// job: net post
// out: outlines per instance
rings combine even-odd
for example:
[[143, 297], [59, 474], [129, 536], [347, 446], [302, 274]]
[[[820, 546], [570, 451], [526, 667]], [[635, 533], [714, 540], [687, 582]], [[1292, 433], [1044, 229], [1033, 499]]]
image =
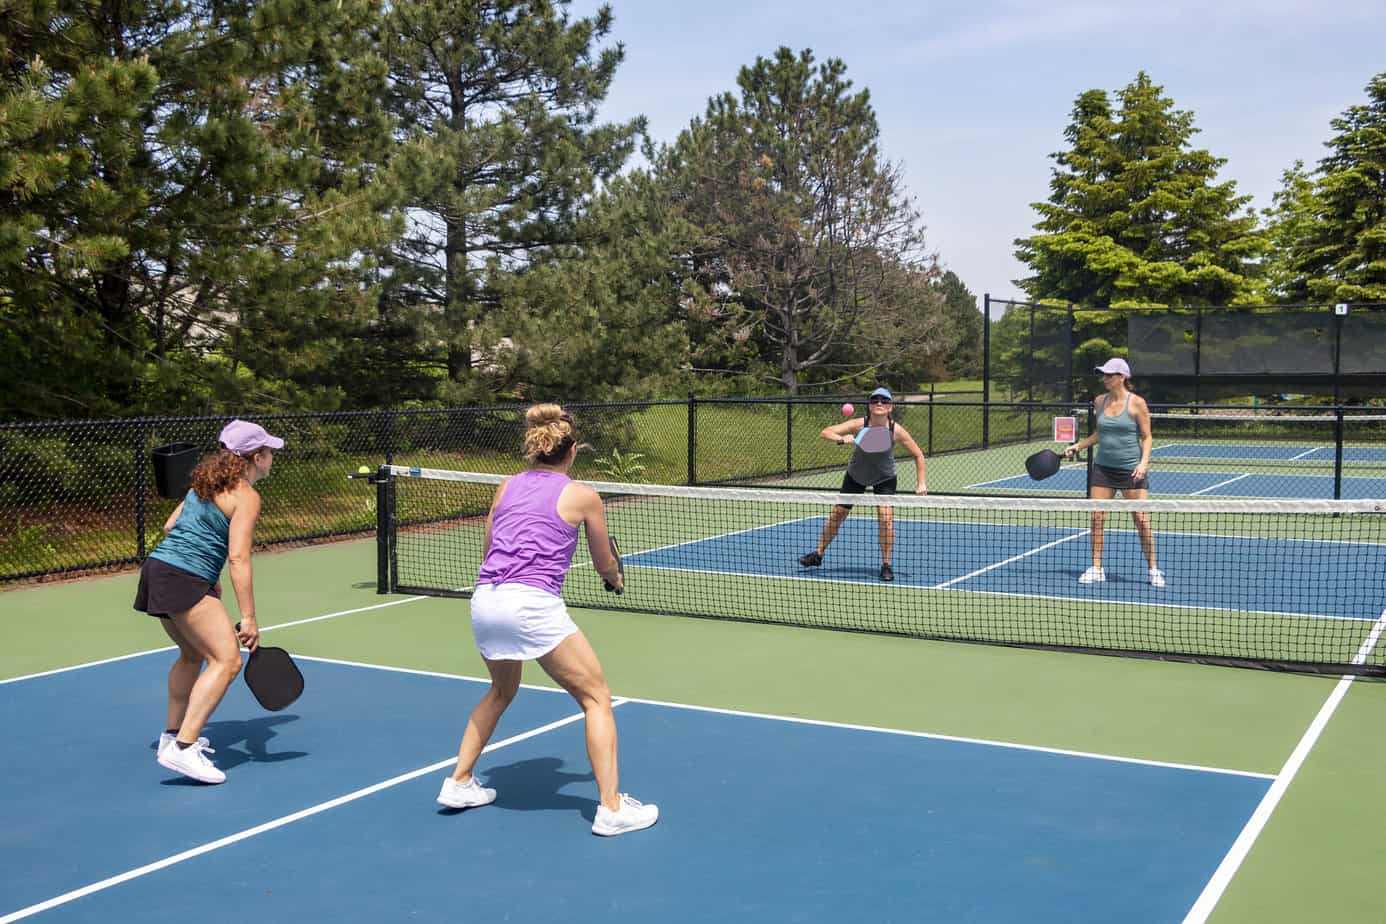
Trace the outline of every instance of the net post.
[[375, 480], [377, 517], [376, 538], [377, 566], [377, 594], [389, 594], [397, 583], [397, 561], [392, 540], [396, 522], [394, 481], [383, 466], [377, 472]]
[[1344, 449], [1344, 407], [1339, 403], [1335, 408], [1334, 433], [1335, 452], [1334, 457], [1334, 499], [1341, 499], [1342, 493], [1342, 473]]
[[691, 391], [688, 393], [687, 410], [687, 485], [692, 486], [697, 485], [696, 460], [696, 400], [695, 393]]
[[984, 293], [983, 365], [982, 398], [982, 449], [989, 448], [989, 420], [990, 398], [991, 362], [991, 301], [989, 293]]

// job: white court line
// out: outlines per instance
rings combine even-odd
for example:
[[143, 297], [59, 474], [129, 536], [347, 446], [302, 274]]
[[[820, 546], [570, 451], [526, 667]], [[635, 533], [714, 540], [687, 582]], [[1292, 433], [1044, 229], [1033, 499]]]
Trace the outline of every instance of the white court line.
[[[1269, 789], [1183, 920], [1183, 924], [1204, 924], [1222, 896], [1333, 715], [1354, 679], [1354, 675], [1344, 675], [1336, 685], [1294, 749]], [[1354, 657], [1352, 663], [1361, 665], [1369, 657], [1386, 627], [1386, 609], [1380, 617]]]
[[1318, 451], [1330, 448], [1331, 447], [1314, 447], [1306, 451], [1290, 457], [1287, 461], [1293, 461], [1301, 459]]
[[[45, 677], [145, 656], [151, 654], [175, 650], [176, 646], [170, 645], [114, 657], [6, 679], [0, 679], [0, 685]], [[321, 615], [261, 628], [262, 633], [348, 615], [380, 609], [435, 598], [419, 595]]]
[[933, 589], [946, 589], [952, 585], [982, 574], [1048, 549], [1090, 534], [1090, 530], [1082, 530], [1072, 535], [1051, 541], [1022, 553], [946, 581], [933, 585]]
[[[1201, 765], [1160, 761], [1116, 755], [1055, 748], [989, 739], [974, 738], [885, 727], [836, 722], [799, 717], [649, 699], [622, 695], [620, 701], [668, 708], [810, 726], [843, 729], [970, 744], [992, 747], [1078, 757], [1097, 760], [1265, 779], [1274, 779], [1271, 774]], [[490, 682], [489, 678], [420, 670], [368, 663], [341, 661], [323, 658], [304, 658], [311, 660], [379, 671], [421, 675], [486, 684]], [[565, 691], [551, 687], [523, 684], [524, 688], [566, 695]]]
[[1189, 496], [1197, 496], [1243, 479], [1249, 477], [1253, 473], [1245, 473], [1214, 484], [1207, 487], [1191, 493]]
[[1250, 771], [1154, 760], [994, 740], [821, 720], [645, 699], [625, 696], [624, 701], [652, 706], [829, 728], [859, 731], [975, 745], [1005, 749], [1075, 757], [1101, 761], [1263, 779], [1274, 779], [1273, 775]]
[[[974, 488], [983, 487], [1010, 482], [1018, 480], [1032, 480], [1026, 475], [1015, 475], [1002, 478], [971, 484], [966, 486], [967, 489]], [[1071, 470], [1086, 470], [1086, 464], [1082, 463], [1078, 463], [1065, 466], [1061, 464], [1060, 471]], [[1034, 490], [1042, 490], [1038, 488]]]
[[[46, 900], [0, 917], [0, 924], [7, 924], [197, 857], [354, 801], [455, 764], [457, 758], [453, 756], [327, 801], [244, 830]], [[525, 740], [583, 719], [585, 714], [580, 712], [489, 745], [482, 752], [487, 753]], [[613, 708], [623, 703], [624, 699], [613, 699]]]

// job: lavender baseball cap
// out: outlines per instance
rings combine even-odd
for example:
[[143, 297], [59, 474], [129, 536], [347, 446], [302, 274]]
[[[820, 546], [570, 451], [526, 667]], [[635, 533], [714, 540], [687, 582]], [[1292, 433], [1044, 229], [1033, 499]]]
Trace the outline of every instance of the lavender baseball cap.
[[250, 455], [263, 446], [278, 450], [284, 446], [284, 440], [270, 434], [261, 426], [249, 421], [237, 419], [230, 422], [222, 430], [219, 436], [220, 443], [229, 450], [239, 455]]

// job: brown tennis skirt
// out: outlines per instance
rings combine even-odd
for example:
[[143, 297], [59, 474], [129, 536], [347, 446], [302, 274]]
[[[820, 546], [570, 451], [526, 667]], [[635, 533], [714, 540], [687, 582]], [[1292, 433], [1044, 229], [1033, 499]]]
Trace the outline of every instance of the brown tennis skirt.
[[1133, 477], [1133, 470], [1129, 470], [1093, 464], [1090, 475], [1089, 482], [1090, 486], [1121, 490], [1136, 490], [1149, 488], [1149, 479], [1147, 475], [1138, 480]]
[[183, 570], [159, 559], [147, 558], [141, 568], [134, 609], [161, 618], [189, 610], [209, 594], [219, 598], [220, 594], [215, 585], [202, 577]]

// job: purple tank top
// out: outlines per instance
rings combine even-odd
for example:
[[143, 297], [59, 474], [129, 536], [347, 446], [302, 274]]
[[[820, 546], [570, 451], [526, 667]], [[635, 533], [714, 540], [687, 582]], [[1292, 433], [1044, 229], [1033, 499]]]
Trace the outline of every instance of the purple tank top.
[[559, 595], [577, 543], [578, 529], [562, 519], [556, 511], [559, 494], [571, 482], [566, 474], [545, 470], [529, 470], [511, 477], [493, 516], [490, 548], [480, 569], [477, 584], [521, 583]]

